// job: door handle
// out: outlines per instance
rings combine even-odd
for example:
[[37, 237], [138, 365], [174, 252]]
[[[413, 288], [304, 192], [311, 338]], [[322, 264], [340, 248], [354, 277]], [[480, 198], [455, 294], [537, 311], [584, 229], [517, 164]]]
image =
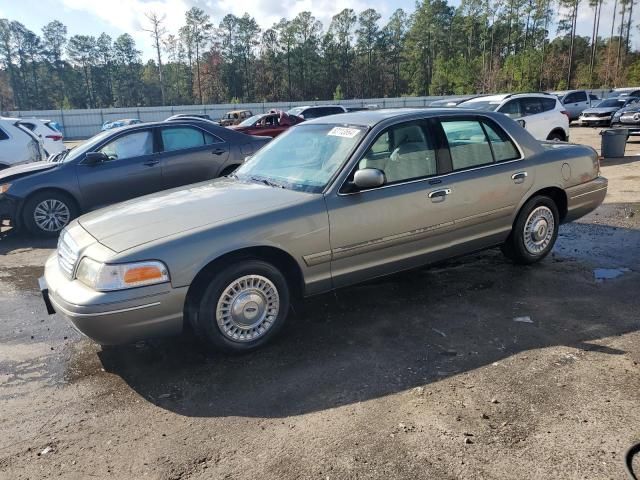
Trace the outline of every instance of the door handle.
[[216, 155], [220, 155], [226, 152], [226, 150], [221, 148], [218, 148], [214, 150], [213, 149], [212, 154]]
[[514, 183], [523, 183], [528, 175], [529, 174], [525, 171], [521, 172], [514, 173], [511, 177], [513, 181], [514, 179]]
[[447, 188], [444, 189], [436, 190], [429, 193], [428, 196], [431, 199], [444, 197], [450, 194], [451, 194], [451, 189]]
[[145, 166], [153, 166], [159, 163], [159, 160], [157, 159], [152, 159], [154, 160], [149, 160], [145, 162], [144, 163]]

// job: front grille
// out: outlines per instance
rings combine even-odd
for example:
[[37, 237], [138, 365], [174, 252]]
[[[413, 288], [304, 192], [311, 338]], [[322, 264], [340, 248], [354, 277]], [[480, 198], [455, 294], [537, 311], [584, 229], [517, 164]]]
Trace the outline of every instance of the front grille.
[[67, 232], [63, 232], [60, 237], [57, 250], [58, 262], [60, 268], [69, 279], [72, 279], [79, 252], [77, 247]]

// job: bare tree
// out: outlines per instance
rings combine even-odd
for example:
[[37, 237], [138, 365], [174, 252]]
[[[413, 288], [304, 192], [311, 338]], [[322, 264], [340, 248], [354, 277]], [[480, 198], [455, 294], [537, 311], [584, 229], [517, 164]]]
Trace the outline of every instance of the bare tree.
[[160, 16], [154, 12], [150, 12], [145, 14], [150, 23], [150, 28], [142, 30], [150, 33], [153, 40], [153, 45], [156, 50], [157, 56], [159, 81], [160, 85], [162, 104], [165, 105], [165, 93], [163, 75], [163, 70], [161, 54], [161, 45], [163, 38], [167, 33], [166, 29], [162, 24], [165, 19], [165, 15]]

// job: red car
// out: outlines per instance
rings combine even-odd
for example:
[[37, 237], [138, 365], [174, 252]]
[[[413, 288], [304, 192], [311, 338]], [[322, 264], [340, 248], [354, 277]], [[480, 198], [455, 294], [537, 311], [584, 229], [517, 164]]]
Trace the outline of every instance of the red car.
[[285, 131], [290, 127], [304, 121], [303, 118], [288, 114], [281, 111], [255, 115], [237, 125], [226, 127], [249, 135], [253, 135], [275, 137]]

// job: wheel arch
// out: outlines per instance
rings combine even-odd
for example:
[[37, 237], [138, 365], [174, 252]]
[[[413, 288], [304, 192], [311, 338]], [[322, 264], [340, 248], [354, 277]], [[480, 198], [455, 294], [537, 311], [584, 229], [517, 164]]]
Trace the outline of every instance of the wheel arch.
[[556, 204], [560, 218], [560, 222], [562, 223], [566, 217], [568, 212], [568, 199], [566, 193], [562, 188], [555, 186], [550, 186], [535, 191], [523, 199], [523, 200], [519, 206], [516, 214], [513, 219], [513, 223], [514, 225], [522, 209], [531, 198], [542, 195], [551, 198]]
[[567, 133], [564, 129], [560, 127], [556, 127], [548, 134], [547, 139], [548, 140], [555, 134], [562, 136], [562, 141], [567, 141]]
[[271, 246], [252, 246], [228, 252], [210, 261], [196, 274], [188, 289], [185, 302], [184, 313], [186, 318], [196, 307], [196, 302], [216, 272], [235, 262], [243, 260], [260, 260], [270, 263], [280, 270], [285, 277], [289, 286], [292, 298], [299, 299], [304, 296], [304, 277], [300, 266], [290, 254], [280, 248]]
[[83, 213], [82, 212], [81, 205], [77, 197], [67, 190], [57, 187], [43, 187], [35, 190], [31, 192], [22, 199], [18, 211], [18, 216], [22, 218], [24, 211], [24, 207], [28, 201], [36, 195], [40, 194], [44, 192], [52, 191], [65, 196], [71, 199], [74, 203], [74, 205], [77, 209], [79, 214]]

